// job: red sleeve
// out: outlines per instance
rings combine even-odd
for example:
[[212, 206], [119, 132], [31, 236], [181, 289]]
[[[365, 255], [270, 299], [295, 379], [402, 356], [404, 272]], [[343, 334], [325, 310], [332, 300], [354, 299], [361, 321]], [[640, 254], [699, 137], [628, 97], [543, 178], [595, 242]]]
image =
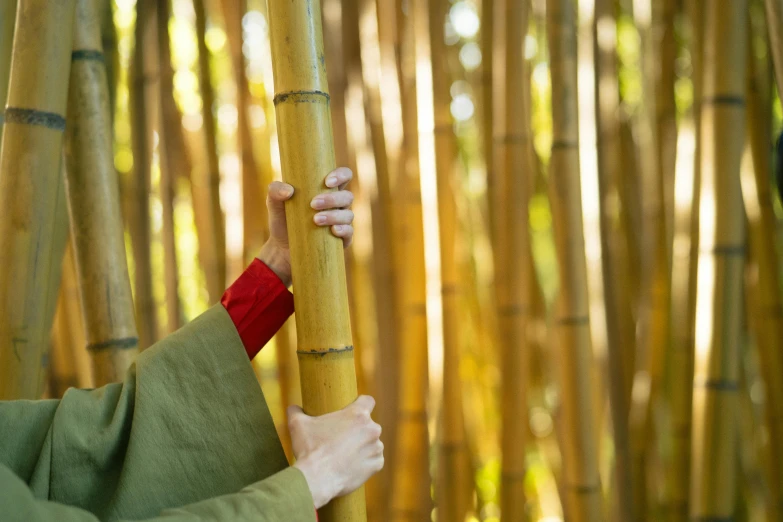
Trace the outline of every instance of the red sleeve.
[[225, 292], [221, 301], [235, 325], [249, 358], [252, 360], [263, 347], [281, 327], [294, 310], [293, 296], [275, 273], [260, 260], [255, 259], [243, 273]]

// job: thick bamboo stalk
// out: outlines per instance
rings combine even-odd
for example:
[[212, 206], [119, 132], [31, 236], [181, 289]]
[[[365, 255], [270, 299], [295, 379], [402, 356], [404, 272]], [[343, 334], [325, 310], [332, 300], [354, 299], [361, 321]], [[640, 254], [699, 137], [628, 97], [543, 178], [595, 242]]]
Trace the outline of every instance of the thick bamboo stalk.
[[204, 0], [193, 0], [196, 22], [196, 29], [199, 58], [199, 77], [202, 106], [203, 135], [205, 141], [206, 161], [206, 174], [205, 179], [194, 177], [192, 182], [197, 194], [194, 199], [198, 198], [208, 202], [203, 206], [207, 215], [203, 216], [204, 232], [199, 236], [201, 264], [204, 270], [210, 302], [217, 303], [225, 289], [226, 273], [225, 238], [225, 222], [220, 203], [220, 175], [216, 137], [216, 125], [214, 112], [215, 98], [211, 75], [210, 56], [205, 40], [207, 19]]
[[[314, 0], [292, 3], [282, 0], [273, 0], [268, 3], [275, 84], [275, 100], [283, 177], [297, 191], [286, 207], [290, 241], [293, 281], [298, 294], [296, 299], [298, 351], [304, 411], [311, 415], [320, 415], [343, 408], [356, 398], [357, 393], [342, 243], [327, 230], [314, 225], [309, 204], [313, 197], [324, 190], [323, 176], [335, 167], [325, 66], [323, 62], [323, 40], [320, 1]], [[364, 487], [353, 493], [334, 500], [322, 509], [321, 518], [326, 521], [366, 521]], [[329, 303], [329, 313], [324, 313], [323, 303]]]
[[43, 0], [24, 0], [19, 4], [12, 62], [8, 101], [5, 113], [5, 131], [0, 151], [0, 200], [8, 218], [0, 221], [0, 302], [0, 364], [3, 374], [0, 384], [0, 399], [36, 399], [41, 381], [42, 357], [49, 339], [49, 286], [55, 267], [62, 260], [53, 253], [54, 213], [61, 188], [59, 181], [67, 94], [74, 13], [74, 0], [54, 3]]
[[780, 281], [779, 256], [773, 240], [776, 232], [776, 219], [773, 207], [770, 180], [772, 176], [772, 159], [769, 148], [771, 141], [772, 113], [769, 78], [759, 72], [759, 67], [748, 43], [748, 66], [747, 129], [754, 176], [742, 173], [742, 189], [748, 221], [748, 230], [751, 255], [757, 267], [755, 288], [750, 294], [760, 359], [761, 373], [765, 387], [766, 422], [769, 433], [769, 446], [770, 454], [767, 464], [770, 470], [770, 509], [775, 515], [769, 520], [779, 520], [783, 506], [783, 377], [783, 355], [778, 344], [783, 337], [783, 288]]
[[594, 26], [596, 119], [598, 146], [598, 179], [600, 198], [599, 222], [601, 231], [603, 286], [607, 335], [609, 394], [615, 458], [614, 467], [614, 479], [619, 520], [634, 521], [628, 421], [631, 383], [626, 368], [627, 355], [622, 352], [635, 350], [635, 326], [630, 303], [628, 261], [622, 242], [621, 216], [618, 207], [621, 177], [621, 141], [619, 115], [620, 102], [617, 60], [617, 42], [614, 3], [610, 0], [597, 0], [595, 6]]
[[739, 0], [728, 3], [716, 0], [705, 3], [703, 96], [701, 103], [701, 173], [699, 254], [696, 310], [695, 366], [693, 385], [693, 423], [690, 519], [730, 518], [734, 515], [736, 483], [736, 426], [738, 406], [739, 353], [745, 236], [739, 173], [745, 135], [745, 67], [747, 35], [747, 2]]
[[140, 349], [145, 349], [157, 340], [157, 326], [156, 307], [152, 287], [151, 246], [152, 239], [149, 201], [152, 152], [151, 131], [148, 127], [147, 116], [150, 104], [154, 101], [149, 99], [149, 91], [145, 66], [146, 58], [149, 46], [145, 47], [146, 33], [155, 27], [149, 28], [150, 7], [147, 6], [148, 0], [139, 0], [136, 7], [135, 46], [130, 74], [132, 81], [130, 88], [131, 102], [130, 106], [134, 163], [133, 202], [132, 208], [134, 216], [131, 221], [136, 223], [136, 233], [132, 234], [134, 263], [134, 297]]
[[532, 264], [525, 261], [531, 254], [529, 246], [528, 204], [532, 172], [528, 154], [529, 126], [522, 91], [529, 89], [524, 63], [523, 44], [527, 31], [530, 2], [526, 0], [506, 0], [505, 6], [496, 6], [496, 46], [493, 56], [496, 61], [492, 68], [496, 73], [494, 90], [498, 104], [494, 109], [494, 177], [493, 181], [494, 229], [494, 256], [495, 288], [502, 377], [501, 404], [502, 424], [500, 442], [502, 456], [500, 506], [503, 520], [523, 520], [525, 511], [524, 477], [526, 472], [525, 459], [525, 442], [528, 431], [526, 394], [528, 369], [528, 344], [526, 340], [529, 306], [528, 272]]
[[456, 191], [460, 185], [457, 170], [457, 146], [450, 106], [451, 99], [450, 88], [452, 82], [448, 59], [449, 50], [445, 42], [444, 27], [450, 4], [448, 0], [430, 0], [428, 13], [433, 93], [434, 130], [438, 211], [443, 329], [443, 389], [439, 443], [437, 492], [438, 520], [446, 522], [463, 522], [467, 511], [467, 500], [470, 487], [468, 482], [469, 472], [466, 468], [467, 454], [464, 425], [462, 390], [459, 373], [461, 330], [460, 310], [461, 288], [458, 267], [457, 239], [459, 227], [456, 204]]
[[568, 520], [597, 522], [604, 519], [601, 490], [591, 397], [590, 369], [592, 356], [590, 338], [585, 250], [582, 222], [581, 194], [579, 174], [579, 145], [577, 99], [576, 28], [574, 7], [570, 0], [548, 0], [547, 5], [547, 28], [551, 61], [553, 134], [552, 155], [550, 161], [550, 197], [553, 209], [555, 240], [558, 254], [560, 293], [556, 309], [559, 379], [561, 394], [561, 421], [564, 435], [561, 448], [563, 457], [563, 501]]
[[400, 174], [395, 188], [398, 201], [402, 202], [399, 225], [395, 230], [397, 249], [395, 253], [398, 274], [404, 274], [399, 283], [398, 305], [400, 310], [399, 366], [397, 383], [398, 403], [394, 425], [396, 432], [392, 477], [389, 521], [399, 522], [428, 520], [431, 510], [429, 470], [429, 444], [427, 407], [428, 385], [428, 356], [423, 212], [421, 199], [416, 62], [416, 11], [412, 8], [403, 13], [401, 1], [396, 3], [397, 32], [399, 45], [398, 68], [402, 109], [403, 149]]
[[96, 382], [101, 385], [121, 380], [138, 351], [138, 342], [126, 256], [117, 177], [114, 164], [108, 85], [101, 44], [100, 21], [97, 0], [77, 0], [76, 23], [72, 61], [68, 114], [70, 122], [66, 134], [67, 186], [74, 250], [84, 314], [87, 349], [91, 352]]
[[2, 0], [0, 3], [0, 143], [2, 143], [3, 124], [4, 122], [3, 114], [7, 99], [9, 78], [10, 74], [14, 29], [16, 18], [17, 0]]

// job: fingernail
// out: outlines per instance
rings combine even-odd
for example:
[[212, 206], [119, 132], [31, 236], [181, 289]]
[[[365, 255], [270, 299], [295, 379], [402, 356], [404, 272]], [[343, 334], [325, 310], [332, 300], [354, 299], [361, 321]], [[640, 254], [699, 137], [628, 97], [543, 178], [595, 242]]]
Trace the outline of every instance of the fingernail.
[[287, 186], [280, 188], [280, 193], [285, 197], [287, 197], [293, 194], [293, 191], [291, 187]]
[[343, 232], [343, 226], [341, 225], [335, 225], [334, 228], [334, 232], [338, 234]]
[[326, 183], [327, 187], [331, 188], [337, 185], [338, 184], [338, 180], [336, 176], [332, 175], [331, 175], [327, 177]]
[[317, 209], [322, 207], [325, 201], [323, 197], [317, 197], [312, 200], [311, 205], [312, 209]]
[[316, 224], [321, 225], [325, 224], [327, 220], [327, 217], [323, 215], [319, 214], [317, 215], [316, 215], [314, 219]]

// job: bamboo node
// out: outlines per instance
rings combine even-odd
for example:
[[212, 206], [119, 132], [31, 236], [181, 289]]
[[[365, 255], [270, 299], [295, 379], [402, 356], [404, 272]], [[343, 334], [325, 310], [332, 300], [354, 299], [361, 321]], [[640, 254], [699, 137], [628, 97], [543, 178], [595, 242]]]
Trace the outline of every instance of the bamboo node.
[[276, 94], [273, 100], [275, 106], [279, 103], [284, 103], [290, 98], [301, 98], [294, 101], [303, 102], [308, 102], [307, 97], [310, 96], [320, 96], [325, 98], [328, 104], [330, 101], [330, 95], [326, 92], [315, 90], [303, 90], [301, 91], [292, 91]]
[[29, 109], [12, 107], [8, 106], [5, 111], [5, 123], [12, 123], [24, 125], [28, 125], [41, 126], [52, 130], [65, 131], [66, 121], [64, 116], [54, 113]]
[[741, 107], [745, 105], [745, 100], [742, 96], [722, 95], [717, 95], [715, 96], [703, 97], [700, 101], [700, 105], [726, 105], [739, 106]]
[[352, 345], [341, 348], [329, 348], [325, 350], [297, 350], [297, 355], [324, 356], [329, 354], [349, 352], [353, 351], [354, 347]]
[[116, 349], [132, 349], [138, 347], [138, 337], [128, 337], [126, 338], [122, 338], [110, 339], [105, 341], [90, 343], [86, 346], [88, 351], [96, 352], [111, 348]]
[[565, 149], [573, 149], [578, 148], [578, 141], [561, 140], [557, 140], [552, 142], [551, 148], [552, 150]]
[[737, 391], [739, 388], [738, 382], [734, 380], [724, 379], [694, 379], [693, 386], [695, 388], [705, 388], [718, 391]]
[[589, 324], [589, 315], [578, 315], [574, 316], [567, 316], [558, 318], [557, 323], [560, 325], [582, 325]]
[[728, 256], [737, 256], [744, 257], [746, 254], [746, 249], [745, 245], [715, 245], [709, 248], [701, 249], [700, 250], [701, 253], [717, 255]]
[[594, 484], [568, 484], [564, 487], [570, 491], [577, 494], [592, 494], [596, 492], [601, 490], [601, 486], [599, 482]]
[[98, 61], [102, 63], [105, 63], [104, 55], [102, 51], [90, 49], [82, 49], [78, 50], [74, 50], [71, 57], [72, 61]]

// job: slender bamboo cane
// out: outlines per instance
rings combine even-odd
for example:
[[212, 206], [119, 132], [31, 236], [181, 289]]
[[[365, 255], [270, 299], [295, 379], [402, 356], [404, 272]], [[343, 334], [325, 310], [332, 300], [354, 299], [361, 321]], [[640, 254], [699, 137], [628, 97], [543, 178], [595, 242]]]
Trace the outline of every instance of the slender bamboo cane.
[[618, 209], [621, 169], [619, 106], [620, 101], [616, 51], [617, 47], [616, 24], [613, 1], [609, 0], [597, 0], [595, 6], [594, 26], [595, 88], [597, 115], [596, 120], [598, 144], [598, 178], [600, 197], [599, 221], [601, 232], [603, 283], [607, 335], [609, 391], [615, 460], [614, 477], [616, 488], [619, 520], [634, 521], [628, 419], [631, 383], [625, 367], [628, 356], [622, 352], [635, 350], [635, 330], [630, 301], [627, 259], [621, 242], [622, 234]]
[[16, 18], [17, 0], [2, 0], [0, 3], [0, 144], [2, 143], [3, 123], [4, 123], [3, 112], [6, 104], [11, 63], [14, 29]]
[[558, 336], [561, 401], [561, 420], [565, 436], [562, 441], [564, 506], [569, 520], [597, 522], [604, 519], [592, 407], [590, 376], [591, 356], [586, 270], [579, 174], [576, 47], [576, 29], [574, 7], [570, 0], [548, 0], [547, 5], [547, 28], [551, 61], [553, 133], [552, 155], [550, 161], [550, 198], [553, 206], [555, 239], [558, 254], [560, 290], [556, 314]]
[[[301, 404], [300, 381], [299, 382], [297, 363], [294, 356], [295, 350], [291, 337], [293, 320], [287, 320], [275, 336], [276, 359], [278, 374], [278, 382], [280, 387], [281, 403], [284, 411], [289, 406], [295, 404]], [[289, 431], [286, 423], [281, 431], [279, 430], [284, 449], [290, 461], [293, 457], [292, 445]]]
[[118, 50], [118, 44], [117, 31], [114, 21], [114, 11], [113, 7], [114, 3], [112, 0], [100, 0], [99, 9], [102, 48], [105, 59], [106, 69], [106, 74], [108, 82], [109, 102], [109, 108], [112, 121], [114, 121], [114, 117], [116, 105], [116, 93], [119, 80], [120, 64], [120, 58]]
[[65, 300], [64, 293], [60, 292], [57, 302], [57, 308], [54, 320], [51, 342], [52, 346], [49, 361], [49, 392], [53, 398], [60, 398], [69, 387], [78, 387], [78, 380], [75, 362], [71, 356], [71, 346], [73, 338], [65, 309]]
[[523, 43], [527, 30], [530, 2], [526, 0], [506, 0], [504, 7], [495, 5], [497, 46], [493, 52], [495, 77], [493, 87], [498, 105], [493, 108], [495, 169], [493, 183], [494, 219], [494, 253], [495, 289], [502, 375], [501, 408], [502, 427], [500, 444], [502, 457], [500, 509], [504, 520], [523, 520], [525, 511], [524, 479], [526, 470], [524, 441], [528, 432], [526, 391], [528, 370], [526, 332], [529, 309], [528, 271], [533, 264], [523, 261], [530, 256], [528, 233], [528, 207], [531, 170], [528, 155], [529, 126], [522, 91], [529, 88], [524, 71]]
[[748, 66], [747, 126], [754, 176], [742, 175], [742, 189], [748, 220], [748, 231], [751, 254], [757, 265], [755, 291], [751, 292], [756, 326], [762, 377], [765, 385], [767, 428], [769, 432], [770, 457], [767, 462], [770, 469], [770, 508], [777, 516], [770, 519], [779, 519], [783, 505], [783, 403], [783, 360], [779, 348], [779, 340], [783, 338], [783, 288], [780, 283], [779, 260], [775, 245], [771, 239], [775, 236], [776, 224], [770, 188], [772, 168], [769, 146], [771, 142], [771, 100], [767, 78], [757, 72], [759, 67], [748, 43]]
[[457, 146], [450, 109], [451, 96], [450, 92], [451, 80], [448, 59], [448, 48], [445, 42], [444, 27], [450, 4], [447, 0], [431, 0], [428, 4], [431, 66], [432, 70], [435, 151], [436, 167], [441, 278], [441, 293], [443, 321], [443, 392], [439, 443], [438, 488], [437, 492], [438, 520], [449, 522], [463, 522], [467, 510], [468, 472], [465, 468], [467, 453], [465, 437], [462, 392], [459, 371], [461, 330], [460, 309], [461, 286], [459, 282], [456, 242], [459, 234], [455, 191], [459, 185], [456, 162]]
[[63, 311], [66, 316], [71, 338], [70, 345], [71, 351], [69, 355], [75, 362], [78, 388], [95, 388], [95, 383], [92, 360], [86, 348], [87, 344], [84, 329], [83, 313], [75, 259], [73, 250], [72, 241], [68, 246], [64, 255], [62, 273], [61, 293], [63, 300]]
[[770, 45], [770, 50], [774, 67], [776, 81], [778, 89], [778, 93], [783, 99], [783, 0], [765, 0], [766, 16]]
[[426, 297], [426, 276], [424, 252], [424, 233], [420, 181], [415, 27], [418, 10], [408, 9], [403, 13], [401, 2], [396, 3], [397, 32], [400, 51], [398, 57], [398, 74], [402, 106], [403, 152], [400, 174], [396, 188], [397, 199], [403, 206], [396, 234], [398, 274], [405, 273], [399, 284], [400, 335], [398, 383], [398, 402], [395, 425], [396, 432], [389, 519], [396, 522], [428, 520], [431, 508], [428, 452], [429, 443], [427, 407], [428, 385], [428, 359]]
[[70, 123], [66, 132], [67, 188], [72, 228], [73, 243], [84, 314], [87, 349], [91, 352], [96, 382], [101, 385], [121, 380], [139, 350], [126, 257], [118, 184], [114, 164], [108, 86], [101, 44], [98, 5], [96, 0], [77, 0], [76, 23], [72, 61], [68, 112]]
[[[334, 168], [334, 152], [330, 125], [329, 98], [323, 56], [323, 40], [320, 2], [315, 0], [293, 3], [282, 0], [273, 0], [268, 3], [275, 84], [275, 101], [281, 153], [281, 163], [284, 179], [295, 187], [295, 195], [286, 208], [291, 241], [292, 273], [298, 296], [296, 300], [298, 349], [304, 410], [311, 415], [320, 415], [344, 407], [356, 397], [357, 393], [342, 246], [341, 240], [332, 237], [328, 230], [320, 229], [313, 224], [309, 203], [314, 196], [323, 191], [323, 176]], [[364, 488], [335, 500], [322, 509], [322, 521], [358, 521], [365, 520]], [[329, 302], [331, 313], [323, 314], [323, 302]]]
[[[61, 188], [59, 183], [63, 134], [68, 92], [62, 87], [68, 84], [74, 13], [74, 0], [53, 3], [42, 0], [23, 0], [19, 6], [5, 119], [6, 131], [0, 149], [0, 201], [8, 215], [15, 218], [0, 221], [0, 314], [0, 366], [4, 374], [0, 384], [0, 399], [37, 398], [41, 381], [42, 356], [49, 339], [50, 324], [46, 324], [50, 306], [47, 302], [54, 267], [62, 258], [55, 259], [52, 244], [54, 229], [54, 210]], [[45, 76], [49, 81], [38, 81]]]
[[217, 302], [225, 289], [226, 273], [225, 240], [225, 227], [224, 218], [220, 203], [220, 175], [216, 137], [216, 125], [214, 113], [215, 96], [211, 77], [210, 54], [206, 44], [206, 32], [207, 18], [204, 0], [193, 0], [196, 22], [196, 29], [199, 58], [199, 77], [202, 102], [202, 116], [207, 164], [206, 179], [193, 179], [193, 185], [198, 195], [193, 197], [209, 201], [204, 207], [208, 215], [204, 217], [205, 231], [199, 238], [201, 262], [205, 273], [210, 302]]
[[493, 142], [494, 123], [493, 84], [493, 51], [496, 44], [493, 30], [495, 13], [493, 6], [498, 3], [491, 0], [481, 0], [480, 46], [482, 59], [481, 64], [481, 101], [479, 105], [481, 116], [481, 127], [487, 186], [487, 197], [490, 211], [489, 215], [490, 234], [494, 234], [495, 229], [494, 220], [495, 215], [491, 209], [496, 208], [494, 198], [496, 194], [494, 187], [495, 172], [493, 164], [495, 152]]
[[152, 100], [148, 99], [148, 92], [145, 66], [147, 50], [145, 42], [150, 12], [147, 0], [138, 0], [136, 10], [135, 47], [130, 75], [133, 81], [130, 89], [131, 99], [132, 136], [134, 163], [133, 202], [132, 206], [134, 217], [131, 221], [137, 224], [136, 233], [132, 234], [134, 263], [134, 296], [140, 349], [144, 349], [154, 343], [157, 338], [157, 326], [156, 307], [152, 287], [151, 246], [151, 226], [149, 202], [152, 149], [151, 134], [148, 130], [147, 115]]
[[745, 134], [745, 78], [747, 1], [739, 0], [729, 3], [713, 0], [705, 3], [703, 97], [701, 104], [701, 173], [699, 254], [693, 400], [692, 472], [690, 498], [690, 519], [730, 518], [734, 515], [736, 472], [736, 423], [742, 288], [745, 237], [739, 173]]

